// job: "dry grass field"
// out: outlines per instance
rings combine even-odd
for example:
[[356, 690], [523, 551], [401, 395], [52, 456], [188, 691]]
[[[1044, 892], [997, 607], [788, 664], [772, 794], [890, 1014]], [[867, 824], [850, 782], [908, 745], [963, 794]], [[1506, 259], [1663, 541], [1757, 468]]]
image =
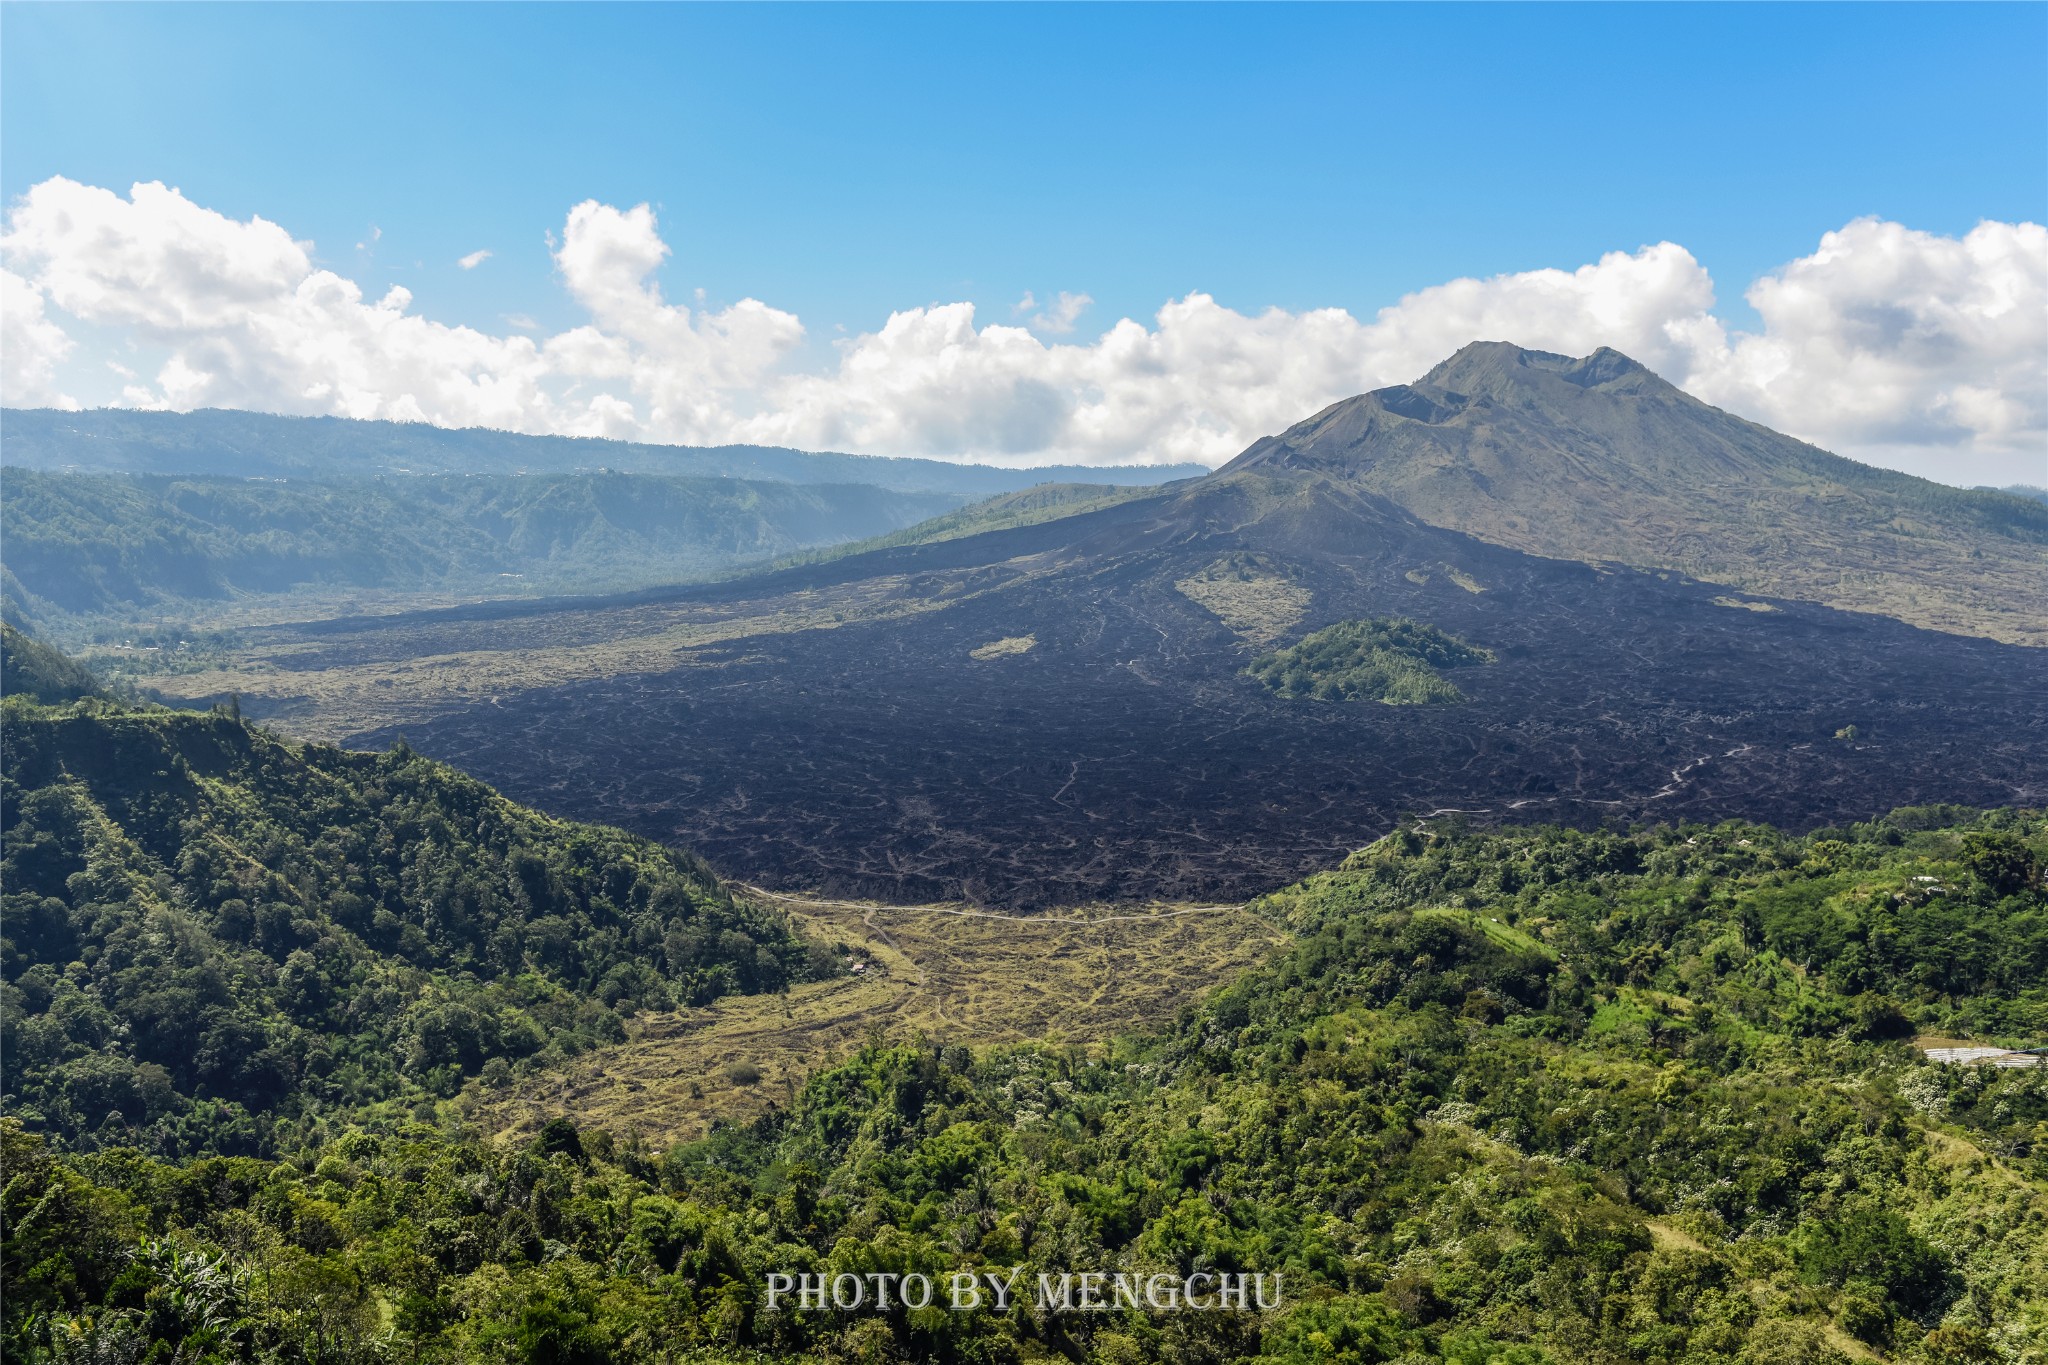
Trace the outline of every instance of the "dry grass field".
[[1291, 632], [1307, 612], [1313, 594], [1290, 581], [1261, 556], [1238, 555], [1221, 558], [1198, 573], [1174, 583], [1177, 590], [1215, 615], [1228, 627], [1253, 645], [1265, 646]]
[[1051, 916], [1004, 916], [951, 905], [901, 906], [756, 893], [821, 941], [846, 945], [863, 970], [776, 996], [729, 997], [707, 1008], [643, 1017], [626, 1043], [585, 1055], [567, 1068], [492, 1091], [473, 1084], [460, 1103], [473, 1121], [508, 1138], [524, 1136], [555, 1115], [662, 1145], [699, 1136], [717, 1119], [745, 1120], [792, 1099], [811, 1071], [849, 1055], [871, 1037], [983, 1045], [1031, 1040], [1090, 1047], [1170, 1017], [1178, 1006], [1254, 964], [1286, 941], [1281, 931], [1241, 907], [1225, 905], [1106, 907]]

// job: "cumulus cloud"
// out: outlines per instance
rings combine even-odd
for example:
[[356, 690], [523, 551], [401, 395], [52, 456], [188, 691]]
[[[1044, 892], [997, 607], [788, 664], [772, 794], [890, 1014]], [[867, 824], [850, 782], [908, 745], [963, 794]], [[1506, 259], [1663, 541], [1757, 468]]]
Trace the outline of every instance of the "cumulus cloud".
[[880, 331], [845, 342], [836, 371], [788, 379], [771, 407], [740, 426], [749, 439], [899, 453], [972, 455], [1014, 461], [1049, 455], [1088, 463], [1125, 460], [1218, 462], [1341, 397], [1414, 378], [1474, 338], [1512, 339], [1529, 346], [1582, 353], [1604, 343], [1666, 368], [1684, 351], [1684, 337], [1708, 318], [1714, 291], [1705, 270], [1682, 248], [1665, 243], [1633, 254], [1617, 252], [1574, 272], [1551, 270], [1451, 283], [1408, 296], [1366, 323], [1339, 309], [1241, 315], [1200, 292], [1166, 304], [1148, 327], [1123, 319], [1091, 344], [1047, 343], [1021, 327], [976, 324], [971, 304], [899, 311]]
[[63, 329], [47, 317], [43, 293], [14, 272], [0, 268], [0, 393], [9, 404], [60, 407], [73, 407], [77, 404], [57, 388], [56, 369], [75, 346]]
[[1746, 296], [1765, 324], [1761, 333], [1724, 336], [1711, 327], [1700, 336], [1685, 383], [1697, 395], [1780, 428], [1846, 449], [1873, 453], [1955, 449], [1987, 467], [2009, 456], [2018, 477], [2048, 478], [2048, 227], [1985, 221], [1961, 239], [1937, 236], [1873, 218], [1824, 235], [1818, 250], [1757, 281]]
[[784, 356], [804, 338], [798, 318], [748, 298], [713, 314], [666, 302], [651, 276], [669, 254], [649, 205], [623, 211], [588, 200], [570, 211], [555, 259], [569, 294], [591, 314], [594, 323], [557, 335], [546, 342], [547, 358], [558, 374], [593, 384], [618, 383], [639, 400], [640, 408], [615, 402], [607, 407], [614, 435], [624, 426], [665, 439], [728, 439], [731, 426]]
[[[161, 183], [137, 184], [127, 196], [55, 177], [35, 186], [11, 208], [0, 252], [36, 298], [94, 327], [114, 330], [164, 355], [151, 384], [124, 388], [122, 404], [186, 409], [210, 406], [483, 426], [532, 432], [706, 440], [724, 436], [725, 399], [764, 378], [766, 367], [802, 333], [795, 319], [751, 301], [702, 317], [661, 304], [657, 290], [638, 278], [666, 252], [653, 237], [654, 217], [644, 206], [625, 214], [591, 203], [573, 210], [556, 254], [563, 276], [600, 323], [539, 341], [443, 324], [410, 313], [411, 292], [395, 285], [373, 301], [355, 282], [314, 265], [310, 247], [260, 216], [241, 223], [197, 205]], [[10, 361], [6, 402], [39, 402], [33, 367], [18, 390]], [[11, 356], [18, 308], [11, 288], [6, 302]], [[41, 316], [25, 302], [20, 324], [33, 333]], [[708, 396], [697, 409], [674, 399], [676, 392]], [[693, 410], [711, 425], [691, 424]]]
[[1095, 301], [1085, 293], [1059, 292], [1051, 305], [1041, 311], [1035, 311], [1038, 306], [1033, 291], [1027, 291], [1013, 310], [1013, 317], [1028, 317], [1027, 325], [1032, 331], [1062, 335], [1073, 333], [1079, 316]]
[[459, 258], [456, 263], [460, 269], [467, 271], [472, 270], [490, 258], [493, 254], [489, 249], [480, 249]]
[[1749, 290], [1761, 329], [1733, 332], [1715, 315], [1715, 282], [1684, 247], [1664, 241], [1579, 266], [1455, 280], [1411, 294], [1365, 320], [1340, 309], [1238, 313], [1199, 291], [1168, 302], [1147, 322], [1123, 318], [1090, 339], [1074, 337], [1088, 295], [1024, 296], [1009, 324], [980, 321], [968, 302], [904, 309], [875, 331], [844, 338], [823, 370], [791, 372], [805, 330], [796, 316], [750, 298], [717, 310], [669, 302], [657, 278], [672, 254], [651, 207], [578, 203], [549, 242], [562, 287], [589, 320], [549, 335], [515, 312], [503, 337], [418, 317], [402, 287], [377, 296], [316, 263], [311, 247], [260, 216], [238, 223], [155, 183], [120, 194], [59, 178], [37, 185], [12, 207], [0, 245], [5, 261], [5, 400], [54, 404], [85, 382], [67, 318], [154, 357], [118, 401], [141, 406], [233, 406], [668, 441], [762, 441], [820, 448], [1032, 462], [1219, 461], [1340, 397], [1416, 377], [1463, 344], [1483, 337], [1576, 354], [1607, 344], [1630, 354], [1707, 400], [1834, 449], [1948, 477], [2040, 480], [2048, 441], [2048, 231], [2035, 224], [1987, 223], [1956, 239], [1872, 219], [1850, 223]]

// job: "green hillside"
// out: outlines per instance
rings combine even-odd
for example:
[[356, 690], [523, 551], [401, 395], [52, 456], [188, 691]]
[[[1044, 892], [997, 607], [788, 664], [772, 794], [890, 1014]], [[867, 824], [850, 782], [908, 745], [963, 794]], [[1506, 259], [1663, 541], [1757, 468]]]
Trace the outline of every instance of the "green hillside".
[[11, 625], [0, 622], [0, 696], [24, 696], [43, 703], [60, 703], [95, 694], [100, 690], [98, 681], [88, 669]]
[[[1520, 1365], [1631, 1362], [2036, 1362], [2048, 1343], [2048, 1072], [1931, 1065], [1905, 1040], [1915, 1029], [2037, 1043], [2048, 1028], [2048, 825], [2038, 812], [1985, 815], [1923, 810], [1796, 840], [1752, 824], [1624, 833], [1398, 834], [1255, 907], [1295, 932], [1296, 946], [1156, 1035], [1098, 1054], [1030, 1047], [972, 1052], [937, 1039], [873, 1046], [808, 1083], [790, 1109], [661, 1154], [561, 1118], [523, 1147], [498, 1147], [429, 1123], [311, 1143], [284, 1160], [163, 1163], [123, 1150], [71, 1155], [5, 1129], [9, 1354], [53, 1345], [101, 1359], [147, 1337], [177, 1345], [184, 1360], [719, 1361], [762, 1359]], [[1272, 1313], [967, 1311], [769, 1312], [762, 1293], [769, 1272], [852, 1274], [1012, 1269], [1173, 1275], [1246, 1271], [1282, 1274], [1285, 1301]]]
[[16, 615], [48, 627], [202, 618], [240, 603], [306, 590], [454, 591], [481, 594], [597, 591], [675, 581], [814, 546], [834, 544], [904, 527], [955, 507], [959, 498], [948, 494], [897, 492], [866, 485], [798, 484], [620, 474], [398, 476], [320, 482], [225, 478], [61, 474], [9, 468], [0, 513], [5, 598]]
[[835, 970], [831, 957], [796, 940], [780, 916], [735, 900], [700, 863], [611, 829], [553, 821], [401, 746], [381, 755], [291, 743], [229, 715], [135, 709], [95, 698], [55, 708], [10, 695], [4, 717], [4, 989], [4, 1112], [73, 1146], [132, 1145], [164, 1153], [289, 1151], [322, 1135], [329, 1115], [402, 1114], [487, 1069], [530, 1069], [624, 1036], [622, 1019], [636, 1010], [702, 1003], [728, 992], [766, 991]]

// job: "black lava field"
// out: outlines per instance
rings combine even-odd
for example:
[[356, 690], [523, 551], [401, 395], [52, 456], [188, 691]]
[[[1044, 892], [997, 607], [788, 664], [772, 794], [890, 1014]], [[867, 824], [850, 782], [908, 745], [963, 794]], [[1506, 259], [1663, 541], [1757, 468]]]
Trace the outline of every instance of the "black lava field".
[[[1319, 479], [1271, 481], [1247, 476], [1201, 483], [1061, 522], [857, 557], [738, 584], [675, 591], [674, 602], [783, 594], [815, 600], [858, 582], [927, 609], [887, 620], [734, 640], [675, 669], [540, 688], [353, 738], [359, 744], [407, 740], [548, 811], [613, 824], [697, 849], [723, 874], [759, 884], [903, 901], [956, 898], [1021, 910], [1115, 899], [1222, 900], [1273, 889], [1382, 835], [1401, 817], [1461, 813], [1480, 823], [1768, 820], [1799, 829], [1869, 817], [1897, 805], [2039, 803], [2048, 797], [2048, 654], [1792, 601], [1760, 603], [1673, 574], [1536, 558], [1423, 524], [1373, 496]], [[1497, 663], [1458, 671], [1463, 704], [1398, 706], [1280, 699], [1243, 673], [1259, 649], [1175, 585], [1216, 564], [1250, 562], [1308, 603], [1277, 643], [1346, 618], [1407, 615], [1493, 651]], [[535, 625], [531, 611], [491, 620], [501, 648]], [[335, 658], [374, 644], [377, 629], [360, 622]], [[989, 654], [991, 642], [1028, 640], [1031, 646]], [[601, 603], [560, 608], [602, 617]]]

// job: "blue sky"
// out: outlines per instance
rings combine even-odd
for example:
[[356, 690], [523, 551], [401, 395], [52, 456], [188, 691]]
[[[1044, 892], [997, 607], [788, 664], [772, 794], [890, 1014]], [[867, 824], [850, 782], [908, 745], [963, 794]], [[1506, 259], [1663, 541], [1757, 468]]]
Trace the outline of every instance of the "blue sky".
[[[1363, 319], [1409, 292], [1456, 278], [1589, 264], [1606, 252], [1676, 241], [1711, 274], [1729, 328], [1758, 326], [1741, 293], [1755, 277], [1813, 251], [1823, 234], [1867, 215], [1950, 238], [1985, 220], [2041, 222], [2048, 210], [2048, 5], [908, 6], [7, 5], [0, 15], [0, 188], [10, 202], [54, 175], [114, 190], [157, 179], [228, 219], [272, 219], [372, 296], [402, 283], [419, 314], [500, 333], [520, 314], [552, 333], [585, 320], [561, 285], [547, 239], [576, 202], [653, 206], [672, 254], [658, 278], [669, 299], [722, 305], [751, 295], [803, 319], [798, 362], [828, 364], [833, 337], [874, 331], [897, 308], [966, 301], [983, 323], [1009, 320], [1022, 294], [1087, 293], [1082, 334], [1199, 290], [1238, 313], [1340, 307]], [[478, 249], [493, 255], [472, 271], [455, 262]]]
[[[1851, 218], [1872, 214], [1951, 234], [1986, 218], [2041, 218], [2048, 192], [2048, 7], [2037, 6], [900, 7], [7, 5], [0, 185], [9, 199], [52, 173], [114, 187], [160, 178], [222, 213], [277, 219], [341, 268], [374, 224], [384, 232], [364, 282], [402, 281], [437, 316], [488, 326], [500, 312], [563, 309], [542, 237], [577, 200], [655, 204], [671, 244], [670, 291], [703, 286], [714, 300], [754, 295], [801, 313], [814, 330], [874, 327], [894, 306], [965, 298], [1004, 311], [1027, 290], [1089, 292], [1101, 313], [1147, 315], [1168, 297], [1202, 288], [1229, 306], [1373, 309], [1444, 278], [1576, 263], [1665, 238], [1686, 244], [1732, 293]], [[453, 262], [480, 247], [496, 255], [473, 273]]]

